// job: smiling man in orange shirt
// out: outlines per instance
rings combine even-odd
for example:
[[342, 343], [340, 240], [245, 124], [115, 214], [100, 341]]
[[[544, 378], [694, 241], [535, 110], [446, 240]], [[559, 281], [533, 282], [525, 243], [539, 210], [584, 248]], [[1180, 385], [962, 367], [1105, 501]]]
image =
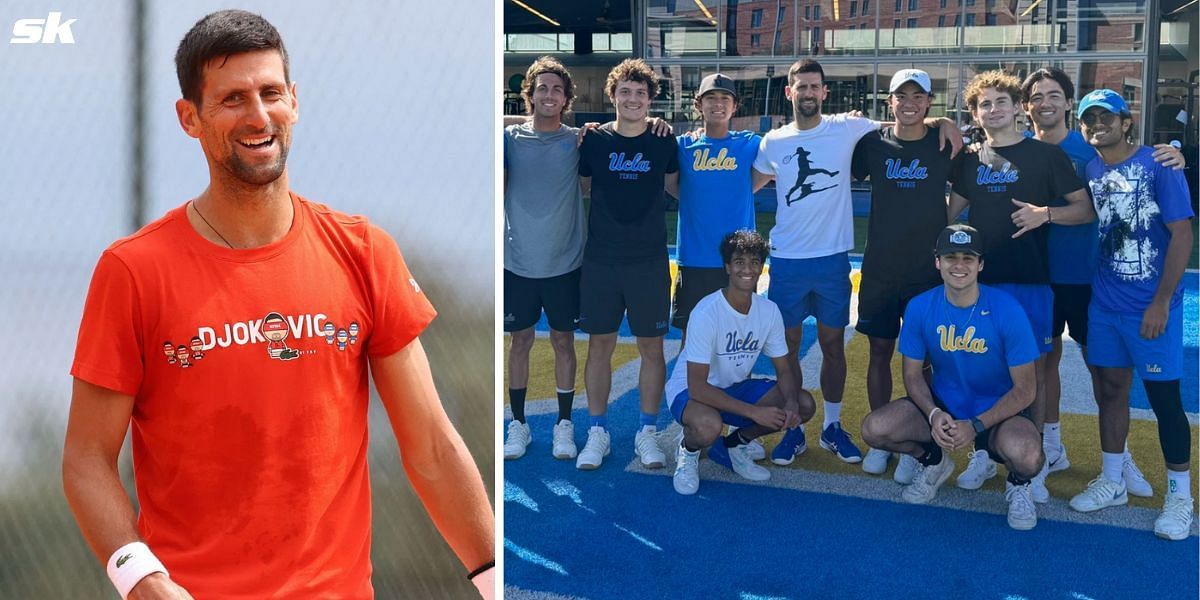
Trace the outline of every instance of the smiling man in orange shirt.
[[[200, 142], [209, 166], [210, 184], [201, 194], [109, 248], [101, 255], [88, 293], [72, 372], [75, 381], [63, 463], [65, 493], [82, 531], [123, 598], [371, 598], [371, 508], [367, 461], [367, 416], [370, 373], [389, 416], [408, 477], [434, 521], [485, 597], [491, 598], [494, 520], [481, 478], [440, 403], [418, 336], [436, 315], [390, 237], [379, 228], [291, 193], [285, 164], [299, 108], [282, 39], [270, 22], [245, 11], [221, 11], [202, 18], [182, 40], [175, 58], [183, 97], [175, 104], [182, 129]], [[131, 423], [139, 513], [135, 515], [118, 478], [117, 455]], [[202, 352], [183, 355], [196, 337]]]

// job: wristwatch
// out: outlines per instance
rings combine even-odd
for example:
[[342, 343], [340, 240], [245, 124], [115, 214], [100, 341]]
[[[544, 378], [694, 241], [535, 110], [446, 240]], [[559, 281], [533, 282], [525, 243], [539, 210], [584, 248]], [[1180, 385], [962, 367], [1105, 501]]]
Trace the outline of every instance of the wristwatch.
[[969, 420], [974, 430], [978, 434], [982, 434], [986, 429], [982, 422], [977, 418], [973, 417]]

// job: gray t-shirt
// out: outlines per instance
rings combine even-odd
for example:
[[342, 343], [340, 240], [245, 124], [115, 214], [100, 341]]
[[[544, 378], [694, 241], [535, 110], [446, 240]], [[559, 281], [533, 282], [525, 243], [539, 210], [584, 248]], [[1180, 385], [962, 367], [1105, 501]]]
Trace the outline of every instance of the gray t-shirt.
[[577, 135], [578, 129], [561, 125], [557, 132], [541, 132], [534, 130], [532, 123], [505, 127], [504, 148], [504, 164], [507, 174], [504, 202], [505, 229], [504, 234], [504, 268], [520, 276], [530, 278], [547, 278], [564, 274], [581, 267], [585, 238], [584, 206], [579, 185]]

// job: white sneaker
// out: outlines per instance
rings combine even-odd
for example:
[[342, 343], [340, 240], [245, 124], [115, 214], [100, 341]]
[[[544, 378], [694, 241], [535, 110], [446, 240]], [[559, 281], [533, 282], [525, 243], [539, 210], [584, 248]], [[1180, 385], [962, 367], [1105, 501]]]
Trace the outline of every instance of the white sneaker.
[[682, 495], [692, 495], [698, 491], [699, 485], [698, 463], [701, 451], [689, 452], [681, 444], [676, 450], [676, 466], [673, 478], [673, 486], [676, 492]]
[[1037, 523], [1037, 515], [1032, 492], [1031, 485], [1016, 485], [1006, 482], [1006, 491], [1005, 496], [1009, 504], [1007, 519], [1009, 526], [1014, 529], [1024, 531], [1033, 529]]
[[506, 439], [503, 450], [505, 459], [510, 460], [522, 457], [525, 453], [528, 446], [531, 442], [531, 433], [528, 425], [513, 419], [508, 426]]
[[903, 488], [902, 497], [906, 502], [914, 504], [926, 504], [934, 498], [939, 487], [949, 478], [955, 467], [953, 460], [947, 454], [943, 454], [941, 462], [935, 465], [925, 466], [919, 464], [912, 483]]
[[905, 454], [901, 454], [893, 476], [894, 481], [902, 485], [907, 485], [911, 483], [920, 464], [915, 457]]
[[755, 439], [744, 445], [744, 450], [747, 456], [754, 461], [760, 461], [766, 459], [766, 454], [765, 449], [759, 441]]
[[1115, 482], [1107, 479], [1102, 476], [1098, 476], [1090, 482], [1085, 490], [1072, 498], [1069, 503], [1072, 509], [1081, 512], [1092, 512], [1106, 507], [1127, 504], [1128, 500], [1125, 484], [1121, 482]]
[[886, 471], [891, 455], [889, 451], [872, 448], [868, 448], [868, 451], [863, 461], [862, 466], [863, 471], [870, 474], [879, 475]]
[[655, 469], [664, 467], [666, 458], [664, 452], [659, 448], [655, 434], [655, 431], [648, 431], [643, 429], [638, 431], [635, 437], [635, 454], [638, 456], [643, 467]]
[[[748, 457], [755, 461], [760, 461], [766, 459], [766, 453], [764, 448], [758, 439], [747, 442], [744, 446], [744, 449]], [[729, 426], [729, 433], [732, 433], [738, 429], [736, 426]]]
[[1157, 536], [1166, 539], [1176, 541], [1184, 540], [1189, 536], [1193, 517], [1193, 499], [1167, 494], [1165, 501], [1163, 511], [1155, 521], [1154, 532]]
[[1047, 462], [1044, 462], [1043, 466], [1039, 473], [1033, 477], [1030, 483], [1030, 491], [1032, 499], [1037, 503], [1045, 503], [1049, 501], [1050, 495], [1048, 490], [1045, 485], [1045, 481], [1048, 474], [1048, 469]]
[[1132, 495], [1140, 497], [1153, 497], [1153, 489], [1134, 461], [1130, 453], [1127, 450], [1124, 454], [1122, 469], [1122, 477], [1126, 487], [1127, 492]]
[[1064, 445], [1060, 443], [1057, 447], [1043, 447], [1045, 453], [1048, 466], [1048, 473], [1052, 473], [1065, 470], [1070, 467], [1070, 462]]
[[553, 427], [553, 435], [552, 454], [555, 459], [571, 459], [576, 457], [577, 453], [577, 448], [574, 436], [574, 429], [571, 420], [562, 420]]
[[989, 479], [996, 476], [997, 470], [995, 462], [991, 459], [986, 450], [978, 449], [970, 452], [968, 465], [955, 481], [958, 488], [969, 490], [977, 490]]
[[586, 470], [593, 470], [600, 467], [604, 458], [610, 453], [610, 434], [604, 428], [597, 426], [591, 426], [588, 432], [588, 437], [584, 447], [579, 453], [577, 459], [577, 469]]
[[770, 471], [762, 466], [755, 464], [751, 458], [746, 454], [745, 445], [727, 449], [734, 472], [746, 479], [754, 481], [766, 481], [770, 479]]

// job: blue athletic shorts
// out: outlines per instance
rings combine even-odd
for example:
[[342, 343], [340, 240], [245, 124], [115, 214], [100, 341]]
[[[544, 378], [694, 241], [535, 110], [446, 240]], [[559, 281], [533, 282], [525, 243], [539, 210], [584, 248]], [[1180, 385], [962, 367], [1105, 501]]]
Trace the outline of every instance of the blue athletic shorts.
[[844, 327], [848, 325], [851, 289], [849, 254], [845, 252], [824, 257], [801, 259], [789, 259], [774, 257], [770, 259], [770, 282], [767, 297], [780, 307], [786, 329], [798, 326], [810, 315], [815, 317], [819, 324], [829, 327]]
[[989, 285], [1008, 293], [1016, 299], [1023, 309], [1031, 325], [1039, 352], [1044, 354], [1051, 351], [1053, 344], [1054, 295], [1049, 284], [1023, 284], [999, 283]]
[[1182, 374], [1183, 330], [1182, 304], [1170, 310], [1165, 332], [1153, 340], [1145, 340], [1140, 334], [1142, 314], [1113, 312], [1098, 308], [1094, 302], [1089, 309], [1088, 349], [1087, 362], [1095, 367], [1120, 368], [1134, 368], [1142, 380], [1159, 381], [1179, 380]]
[[[760, 378], [750, 378], [727, 387], [723, 391], [735, 399], [754, 405], [768, 392], [777, 385], [775, 380]], [[683, 425], [683, 414], [689, 399], [688, 393], [685, 388], [670, 404], [670, 410], [676, 421]], [[724, 423], [741, 428], [756, 425], [753, 421], [739, 415], [721, 411], [721, 416]]]

